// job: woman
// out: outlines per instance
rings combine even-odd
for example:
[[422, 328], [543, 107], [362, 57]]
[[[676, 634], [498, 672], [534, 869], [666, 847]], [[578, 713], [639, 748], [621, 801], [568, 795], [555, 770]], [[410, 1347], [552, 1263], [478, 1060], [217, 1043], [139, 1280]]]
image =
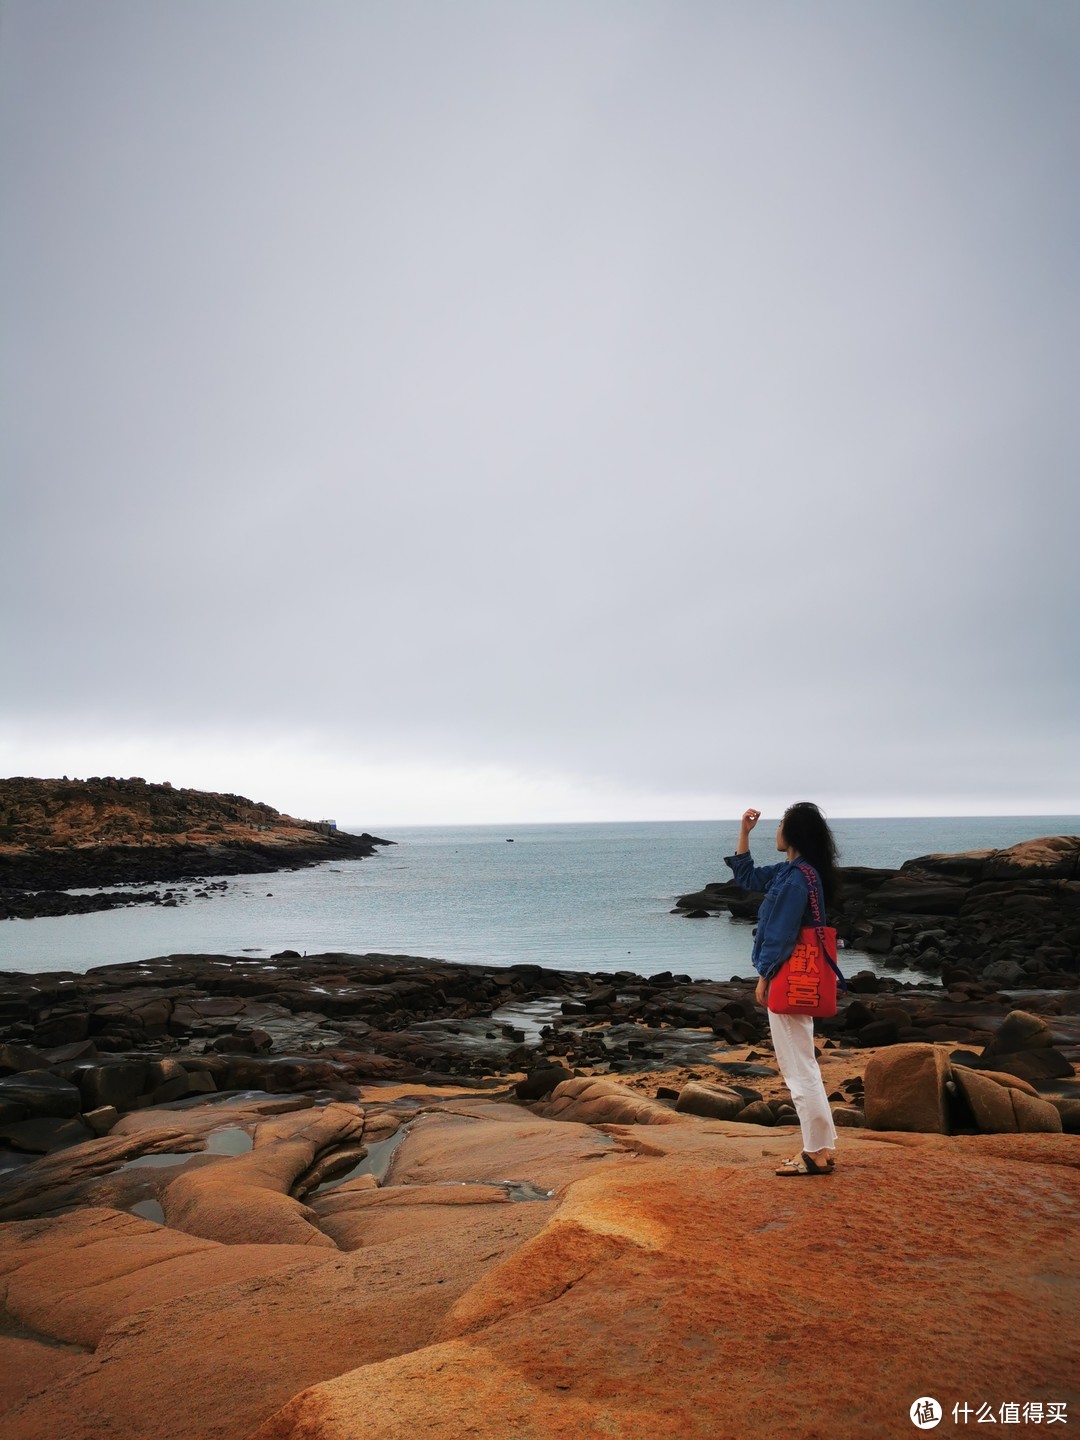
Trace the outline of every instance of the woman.
[[[749, 852], [749, 835], [761, 813], [751, 808], [743, 814], [736, 854], [724, 857], [741, 889], [765, 892], [758, 916], [751, 962], [760, 975], [754, 998], [767, 1007], [768, 983], [790, 955], [802, 926], [812, 924], [809, 884], [800, 864], [809, 865], [815, 874], [820, 912], [837, 896], [839, 885], [836, 868], [837, 850], [831, 831], [817, 806], [808, 801], [789, 806], [776, 832], [776, 850], [787, 853], [787, 861], [756, 868]], [[788, 1160], [774, 1173], [779, 1175], [826, 1174], [834, 1168], [836, 1132], [814, 1047], [813, 1016], [767, 1011], [775, 1056], [799, 1117], [803, 1148], [801, 1154]]]

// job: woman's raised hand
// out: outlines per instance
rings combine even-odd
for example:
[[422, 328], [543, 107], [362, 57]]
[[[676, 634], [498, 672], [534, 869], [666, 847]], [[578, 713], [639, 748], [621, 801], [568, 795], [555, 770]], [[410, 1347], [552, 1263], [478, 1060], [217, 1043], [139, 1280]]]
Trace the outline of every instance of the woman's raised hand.
[[756, 809], [750, 808], [743, 813], [741, 823], [743, 829], [747, 832], [751, 831], [755, 826], [760, 817], [760, 811]]

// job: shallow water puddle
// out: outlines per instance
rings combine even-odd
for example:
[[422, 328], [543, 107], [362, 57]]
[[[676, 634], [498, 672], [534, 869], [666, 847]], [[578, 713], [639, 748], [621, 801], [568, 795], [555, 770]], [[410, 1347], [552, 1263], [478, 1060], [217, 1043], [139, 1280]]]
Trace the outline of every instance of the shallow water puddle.
[[154, 1199], [143, 1199], [130, 1207], [130, 1213], [137, 1215], [160, 1224], [165, 1224], [165, 1215], [160, 1203]]
[[223, 1155], [236, 1155], [248, 1152], [253, 1148], [253, 1137], [246, 1128], [239, 1126], [231, 1126], [210, 1132], [207, 1138], [206, 1152]]
[[205, 1149], [182, 1152], [163, 1152], [138, 1156], [119, 1166], [116, 1173], [136, 1168], [157, 1167], [188, 1163], [196, 1156], [206, 1154], [233, 1156], [248, 1152], [253, 1148], [253, 1137], [243, 1126], [227, 1126], [208, 1134]]
[[478, 1184], [489, 1185], [505, 1189], [511, 1201], [521, 1202], [552, 1199], [555, 1190], [544, 1190], [528, 1181], [485, 1181], [442, 1182], [458, 1184]]
[[548, 1200], [554, 1197], [554, 1190], [544, 1190], [527, 1181], [520, 1182], [505, 1182], [512, 1201], [519, 1201]]
[[496, 1024], [507, 1024], [524, 1033], [527, 1040], [539, 1040], [544, 1026], [551, 1025], [556, 1017], [562, 1014], [561, 1005], [563, 997], [542, 997], [538, 999], [509, 1003], [492, 1012], [491, 1021]]
[[406, 1124], [385, 1139], [368, 1145], [368, 1154], [349, 1170], [341, 1175], [322, 1183], [311, 1193], [315, 1195], [325, 1192], [347, 1181], [371, 1173], [381, 1185], [385, 1178], [394, 1152], [404, 1139], [410, 1127]]

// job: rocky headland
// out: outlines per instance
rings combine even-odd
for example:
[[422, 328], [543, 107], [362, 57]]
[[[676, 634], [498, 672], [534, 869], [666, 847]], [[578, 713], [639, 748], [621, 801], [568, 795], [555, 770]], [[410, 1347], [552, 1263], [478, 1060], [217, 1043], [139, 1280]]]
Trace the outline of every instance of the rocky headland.
[[[367, 834], [353, 835], [326, 824], [298, 819], [241, 796], [175, 788], [170, 783], [152, 784], [140, 778], [97, 777], [80, 780], [15, 777], [0, 780], [0, 919], [77, 914], [135, 904], [179, 904], [182, 892], [146, 888], [158, 884], [299, 868], [334, 860], [367, 858], [392, 842]], [[194, 893], [207, 897], [223, 887], [220, 879]], [[121, 886], [139, 889], [109, 889], [93, 894], [73, 894], [69, 891]]]

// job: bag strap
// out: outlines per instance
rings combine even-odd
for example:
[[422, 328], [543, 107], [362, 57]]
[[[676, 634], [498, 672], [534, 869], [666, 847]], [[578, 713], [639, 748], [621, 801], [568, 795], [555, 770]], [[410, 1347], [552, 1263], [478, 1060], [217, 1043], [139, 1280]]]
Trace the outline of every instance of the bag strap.
[[808, 883], [811, 912], [818, 941], [824, 958], [835, 973], [842, 992], [846, 994], [847, 988], [846, 981], [841, 971], [828, 954], [824, 933], [824, 917], [818, 901], [819, 878], [810, 866], [801, 863], [797, 865]]

